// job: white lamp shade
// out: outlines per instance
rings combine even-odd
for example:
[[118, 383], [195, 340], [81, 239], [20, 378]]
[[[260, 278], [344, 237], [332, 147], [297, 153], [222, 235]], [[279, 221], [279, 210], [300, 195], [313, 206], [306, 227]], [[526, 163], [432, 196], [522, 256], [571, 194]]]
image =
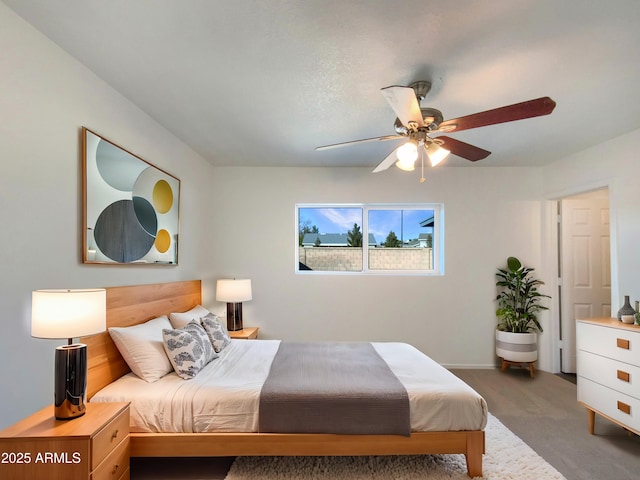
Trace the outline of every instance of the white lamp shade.
[[221, 279], [217, 281], [216, 292], [216, 300], [222, 302], [233, 303], [237, 303], [251, 300], [252, 296], [251, 279]]
[[414, 169], [414, 164], [418, 157], [417, 144], [413, 141], [409, 141], [401, 146], [396, 150], [396, 155], [398, 159], [397, 166], [404, 170], [410, 171]]
[[399, 160], [396, 162], [396, 166], [402, 170], [407, 171], [413, 171], [415, 168], [415, 160], [411, 161]]
[[32, 312], [31, 333], [32, 337], [56, 339], [81, 337], [96, 334], [106, 330], [106, 291], [102, 289], [86, 289], [66, 290], [61, 289], [57, 290], [38, 290], [32, 292]]
[[449, 155], [450, 151], [438, 145], [433, 141], [426, 149], [427, 154], [430, 160], [431, 166], [434, 167], [437, 165]]

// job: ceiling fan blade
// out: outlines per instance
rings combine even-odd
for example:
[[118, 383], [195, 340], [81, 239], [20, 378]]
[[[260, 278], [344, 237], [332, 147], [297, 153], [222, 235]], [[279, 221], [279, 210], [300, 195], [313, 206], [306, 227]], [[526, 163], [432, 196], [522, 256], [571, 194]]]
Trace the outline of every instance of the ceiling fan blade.
[[400, 135], [390, 135], [384, 136], [370, 138], [340, 143], [321, 146], [315, 148], [316, 151], [331, 149], [349, 145], [354, 144], [370, 142], [375, 141], [384, 141], [397, 139], [405, 137]]
[[459, 140], [444, 136], [440, 136], [436, 138], [442, 142], [441, 146], [449, 151], [453, 154], [474, 162], [485, 158], [491, 154], [491, 152]]
[[380, 89], [383, 95], [390, 105], [404, 126], [408, 127], [410, 122], [415, 122], [419, 127], [424, 125], [419, 103], [414, 89], [410, 87], [395, 86], [391, 86]]
[[550, 97], [543, 97], [537, 99], [523, 102], [461, 117], [445, 121], [440, 124], [438, 131], [448, 132], [465, 130], [475, 128], [496, 124], [551, 114], [557, 104]]
[[394, 149], [373, 171], [372, 173], [377, 173], [383, 171], [387, 169], [394, 164], [397, 160], [396, 153], [397, 149]]

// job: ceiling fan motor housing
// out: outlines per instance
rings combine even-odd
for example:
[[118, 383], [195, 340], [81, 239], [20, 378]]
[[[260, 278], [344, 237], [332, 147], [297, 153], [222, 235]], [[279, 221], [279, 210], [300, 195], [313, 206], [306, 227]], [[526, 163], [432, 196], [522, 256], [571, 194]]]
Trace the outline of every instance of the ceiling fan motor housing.
[[[420, 108], [424, 123], [424, 126], [416, 128], [416, 130], [434, 131], [437, 130], [440, 124], [443, 120], [443, 116], [442, 112], [436, 109], [424, 107], [426, 108]], [[394, 127], [395, 131], [400, 135], [408, 136], [410, 129], [404, 125], [402, 123], [399, 118], [395, 118]]]

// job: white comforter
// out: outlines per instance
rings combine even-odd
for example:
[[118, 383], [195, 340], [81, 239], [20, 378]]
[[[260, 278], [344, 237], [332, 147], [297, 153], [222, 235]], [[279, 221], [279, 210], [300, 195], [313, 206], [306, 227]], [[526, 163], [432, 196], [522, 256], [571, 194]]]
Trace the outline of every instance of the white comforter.
[[[269, 372], [270, 366], [280, 344], [280, 340], [262, 340], [256, 341], [232, 340], [231, 344], [221, 352], [220, 357], [207, 365], [193, 380], [183, 380], [172, 372], [154, 383], [149, 383], [130, 373], [98, 392], [90, 401], [96, 402], [131, 401], [131, 428], [133, 432], [258, 432], [258, 411], [260, 390]], [[485, 400], [464, 382], [412, 346], [402, 343], [371, 343], [407, 390], [410, 403], [412, 431], [484, 430], [487, 419], [487, 406]]]

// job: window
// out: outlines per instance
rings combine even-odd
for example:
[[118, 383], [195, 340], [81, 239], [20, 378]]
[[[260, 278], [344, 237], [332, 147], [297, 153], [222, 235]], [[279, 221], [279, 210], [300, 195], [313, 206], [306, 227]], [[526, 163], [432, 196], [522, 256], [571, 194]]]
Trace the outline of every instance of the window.
[[382, 205], [378, 204], [336, 205], [298, 204], [296, 208], [297, 242], [296, 255], [296, 273], [319, 273], [402, 274], [417, 274], [426, 275], [443, 274], [442, 228], [443, 208], [441, 204]]

